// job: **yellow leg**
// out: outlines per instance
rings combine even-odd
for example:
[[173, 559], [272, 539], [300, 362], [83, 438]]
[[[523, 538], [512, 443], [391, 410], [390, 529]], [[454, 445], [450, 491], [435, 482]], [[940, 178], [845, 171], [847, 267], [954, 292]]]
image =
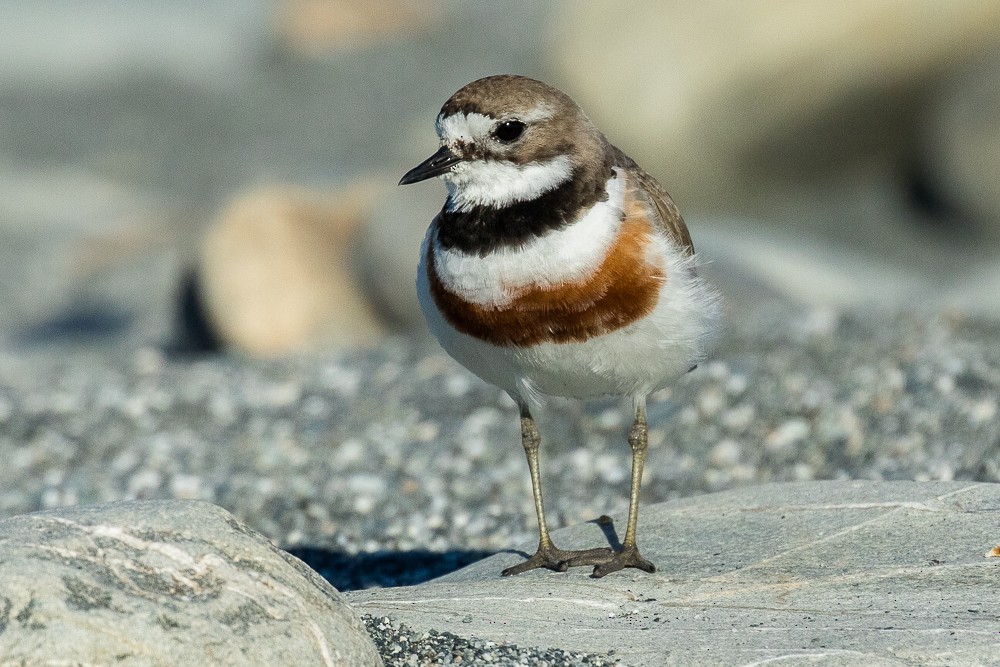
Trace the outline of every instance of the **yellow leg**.
[[607, 561], [613, 555], [609, 548], [602, 548], [578, 551], [566, 551], [556, 548], [549, 537], [544, 511], [538, 462], [538, 451], [541, 440], [540, 435], [527, 406], [520, 405], [522, 444], [527, 458], [539, 531], [539, 544], [536, 553], [527, 561], [503, 570], [502, 575], [507, 576], [521, 573], [535, 568], [546, 568], [558, 571], [565, 571], [571, 566], [594, 565]]
[[632, 470], [628, 519], [625, 537], [622, 543], [622, 549], [609, 560], [596, 566], [593, 573], [594, 578], [602, 577], [612, 572], [630, 567], [636, 568], [649, 572], [655, 572], [655, 566], [640, 555], [636, 541], [638, 511], [642, 474], [648, 446], [648, 429], [645, 411], [645, 401], [639, 401], [636, 406], [635, 419], [629, 433], [628, 439], [632, 452]]

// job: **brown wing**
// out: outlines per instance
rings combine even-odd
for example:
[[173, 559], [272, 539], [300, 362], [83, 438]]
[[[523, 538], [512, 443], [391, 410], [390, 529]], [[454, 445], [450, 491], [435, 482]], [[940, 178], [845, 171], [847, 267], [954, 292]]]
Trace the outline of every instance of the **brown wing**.
[[630, 178], [634, 179], [637, 186], [636, 195], [651, 205], [656, 212], [658, 219], [654, 221], [656, 227], [690, 255], [694, 255], [694, 246], [688, 229], [676, 205], [670, 196], [655, 179], [647, 173], [617, 147], [612, 146], [616, 160], [616, 165], [626, 169]]

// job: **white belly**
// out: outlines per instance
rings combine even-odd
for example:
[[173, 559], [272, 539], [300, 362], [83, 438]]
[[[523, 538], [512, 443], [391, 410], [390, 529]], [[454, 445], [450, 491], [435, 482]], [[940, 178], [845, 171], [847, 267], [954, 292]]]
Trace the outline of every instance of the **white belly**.
[[497, 346], [457, 331], [440, 314], [431, 295], [423, 258], [418, 271], [418, 297], [431, 331], [449, 354], [481, 378], [505, 390], [516, 400], [529, 400], [533, 393], [582, 398], [604, 395], [644, 396], [669, 384], [701, 360], [716, 329], [720, 311], [718, 296], [711, 287], [691, 272], [695, 259], [669, 248], [664, 258], [668, 277], [653, 311], [646, 317], [620, 329], [580, 342], [545, 342], [523, 348]]

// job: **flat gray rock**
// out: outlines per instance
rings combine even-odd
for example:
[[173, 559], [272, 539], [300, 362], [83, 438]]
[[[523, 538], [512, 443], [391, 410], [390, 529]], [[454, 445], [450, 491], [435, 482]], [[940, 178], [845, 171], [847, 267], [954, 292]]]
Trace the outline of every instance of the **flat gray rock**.
[[381, 665], [381, 659], [358, 617], [331, 586], [301, 563], [234, 519], [227, 511], [208, 503], [192, 501], [149, 501], [117, 503], [28, 514], [0, 521], [0, 660], [3, 664], [172, 665]]
[[[978, 665], [1000, 661], [1000, 609], [996, 606], [1000, 560], [986, 555], [1000, 543], [1000, 485], [962, 482], [849, 482], [770, 484], [658, 504], [640, 509], [639, 543], [644, 555], [659, 566], [654, 575], [629, 570], [594, 581], [582, 567], [565, 574], [539, 571], [502, 579], [499, 570], [522, 559], [518, 553], [502, 553], [437, 580], [413, 587], [350, 592], [347, 597], [361, 613], [391, 616], [418, 632], [432, 629], [490, 641], [616, 655], [627, 665], [756, 664]], [[554, 532], [554, 541], [563, 548], [582, 548], [605, 543], [600, 525], [582, 524]], [[613, 526], [624, 528], [624, 517], [618, 516]], [[519, 548], [533, 552], [534, 543]]]

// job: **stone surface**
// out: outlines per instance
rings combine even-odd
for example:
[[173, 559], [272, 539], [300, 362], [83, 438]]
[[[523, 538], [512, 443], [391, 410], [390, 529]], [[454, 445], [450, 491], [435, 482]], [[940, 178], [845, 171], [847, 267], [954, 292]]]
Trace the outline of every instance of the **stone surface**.
[[[593, 581], [584, 568], [562, 573], [539, 571], [502, 579], [498, 571], [525, 556], [517, 552], [502, 553], [434, 581], [413, 587], [350, 592], [347, 597], [361, 613], [392, 616], [417, 631], [446, 631], [483, 640], [605, 654], [610, 649], [627, 665], [759, 664], [982, 665], [1000, 660], [996, 587], [1000, 561], [988, 555], [1000, 541], [1000, 485], [968, 483], [813, 482], [760, 486], [644, 507], [640, 513], [639, 547], [660, 568], [653, 576], [630, 570]], [[552, 538], [565, 549], [615, 543], [619, 535], [606, 539], [598, 525], [584, 524], [557, 531]], [[526, 542], [518, 548], [529, 553], [535, 544]], [[617, 515], [614, 527], [623, 528], [624, 516]]]
[[354, 276], [350, 249], [354, 233], [371, 204], [373, 193], [366, 183], [324, 195], [294, 187], [263, 189], [237, 197], [207, 230], [201, 250], [197, 273], [207, 318], [215, 328], [220, 339], [230, 347], [255, 355], [276, 355], [326, 346], [373, 346], [385, 332]]
[[336, 591], [302, 563], [271, 545], [266, 539], [242, 525], [223, 509], [202, 502], [148, 501], [71, 508], [14, 517], [0, 521], [0, 662], [11, 664], [217, 665], [379, 665], [380, 659], [361, 622]]

